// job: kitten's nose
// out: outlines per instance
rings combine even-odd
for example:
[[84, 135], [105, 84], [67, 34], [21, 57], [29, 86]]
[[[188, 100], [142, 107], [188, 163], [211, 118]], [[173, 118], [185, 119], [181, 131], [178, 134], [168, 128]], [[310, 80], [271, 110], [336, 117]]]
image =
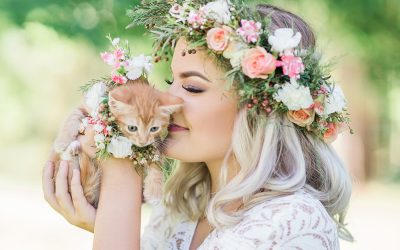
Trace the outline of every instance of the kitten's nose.
[[148, 141], [144, 138], [140, 138], [139, 141], [139, 146], [144, 146], [147, 142]]

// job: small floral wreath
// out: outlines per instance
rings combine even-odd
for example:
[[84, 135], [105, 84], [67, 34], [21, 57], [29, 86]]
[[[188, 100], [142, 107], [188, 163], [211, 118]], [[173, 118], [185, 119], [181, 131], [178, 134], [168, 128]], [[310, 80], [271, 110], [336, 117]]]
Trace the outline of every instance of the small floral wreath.
[[143, 55], [144, 54], [132, 58], [127, 40], [122, 46], [119, 38], [112, 39], [109, 35], [107, 38], [111, 41], [112, 47], [110, 52], [101, 53], [101, 57], [105, 63], [113, 67], [111, 75], [100, 80], [93, 80], [81, 87], [85, 97], [85, 104], [90, 110], [89, 115], [82, 120], [80, 131], [83, 133], [88, 125], [92, 125], [95, 133], [94, 137], [95, 145], [97, 149], [96, 158], [103, 160], [111, 156], [118, 158], [127, 158], [131, 159], [137, 171], [141, 173], [142, 170], [151, 163], [156, 163], [161, 167], [161, 155], [157, 147], [153, 144], [143, 147], [138, 147], [122, 134], [108, 106], [108, 93], [114, 88], [127, 83], [128, 80], [135, 80], [142, 77], [146, 78], [152, 69], [152, 57]]

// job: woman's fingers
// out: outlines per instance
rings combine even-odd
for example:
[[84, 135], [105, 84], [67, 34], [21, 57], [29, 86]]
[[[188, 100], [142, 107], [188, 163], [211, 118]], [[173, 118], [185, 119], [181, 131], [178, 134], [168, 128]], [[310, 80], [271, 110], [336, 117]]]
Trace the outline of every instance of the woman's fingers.
[[55, 195], [55, 191], [54, 178], [53, 180], [54, 174], [54, 162], [50, 161], [48, 161], [45, 166], [43, 170], [42, 181], [42, 185], [44, 197], [47, 202], [57, 211], [61, 210], [60, 209]]
[[71, 191], [72, 201], [74, 206], [78, 213], [84, 209], [87, 205], [88, 203], [84, 195], [84, 194], [80, 179], [80, 175], [79, 170], [75, 169], [73, 169], [73, 173], [71, 183]]
[[73, 169], [71, 184], [71, 194], [74, 207], [76, 212], [75, 216], [80, 217], [80, 227], [90, 232], [94, 232], [94, 226], [96, 214], [96, 209], [89, 203], [84, 195], [84, 192], [81, 184], [80, 177], [80, 173], [78, 169]]
[[61, 161], [59, 170], [57, 174], [55, 186], [56, 189], [55, 194], [58, 203], [65, 213], [70, 214], [74, 214], [75, 210], [73, 206], [73, 205], [70, 194], [68, 191], [68, 177], [67, 179], [68, 171], [68, 163], [65, 161]]

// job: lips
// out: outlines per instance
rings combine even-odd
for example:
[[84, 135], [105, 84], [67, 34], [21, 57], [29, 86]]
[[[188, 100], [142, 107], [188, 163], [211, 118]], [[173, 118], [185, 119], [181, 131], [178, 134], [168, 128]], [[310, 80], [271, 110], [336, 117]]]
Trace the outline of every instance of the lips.
[[171, 123], [170, 125], [169, 123], [168, 130], [170, 132], [175, 132], [184, 131], [188, 131], [189, 129], [178, 125], [173, 123]]

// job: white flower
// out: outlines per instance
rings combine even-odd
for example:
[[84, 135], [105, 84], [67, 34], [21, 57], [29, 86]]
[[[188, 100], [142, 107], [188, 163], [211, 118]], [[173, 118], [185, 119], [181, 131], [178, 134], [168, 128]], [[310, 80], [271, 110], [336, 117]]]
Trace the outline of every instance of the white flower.
[[142, 54], [138, 56], [133, 58], [126, 62], [125, 68], [128, 71], [126, 75], [130, 80], [135, 80], [139, 78], [143, 73], [144, 72], [148, 74], [152, 69], [151, 57]]
[[107, 92], [107, 87], [105, 83], [103, 82], [99, 82], [95, 84], [94, 84], [86, 94], [86, 105], [90, 108], [92, 113], [94, 113], [97, 111], [98, 107], [103, 100], [105, 96], [106, 90]]
[[341, 112], [346, 105], [346, 100], [343, 92], [339, 85], [335, 85], [333, 89], [333, 91], [325, 100], [324, 114], [327, 115], [328, 115], [335, 112]]
[[119, 44], [120, 40], [120, 38], [116, 37], [118, 38], [114, 38], [112, 41], [112, 45], [114, 46], [117, 46]]
[[132, 148], [132, 143], [128, 138], [121, 136], [117, 136], [119, 137], [114, 137], [112, 138], [110, 143], [107, 148], [107, 151], [112, 154], [113, 154], [114, 157], [119, 158], [124, 158], [128, 156], [132, 155], [132, 151], [131, 146]]
[[169, 13], [169, 14], [177, 19], [176, 21], [179, 22], [184, 22], [185, 20], [185, 12], [188, 6], [187, 4], [183, 6], [180, 5], [176, 3], [170, 8]]
[[285, 50], [293, 49], [299, 45], [301, 38], [301, 33], [297, 32], [294, 36], [294, 32], [292, 29], [288, 28], [283, 28], [275, 30], [274, 35], [270, 35], [268, 39], [269, 44], [272, 46], [272, 51], [282, 52]]
[[86, 117], [82, 119], [82, 125], [85, 129], [87, 127], [89, 123], [89, 119]]
[[225, 58], [230, 59], [230, 62], [233, 68], [239, 67], [241, 64], [242, 59], [246, 52], [248, 48], [248, 45], [245, 43], [240, 41], [234, 40], [229, 43], [228, 47], [224, 50], [223, 55]]
[[155, 161], [159, 161], [160, 160], [160, 156], [157, 154], [154, 155], [152, 160]]
[[313, 103], [313, 101], [309, 88], [304, 86], [300, 86], [296, 81], [295, 79], [291, 79], [290, 83], [288, 82], [284, 84], [282, 88], [278, 90], [278, 92], [274, 94], [273, 98], [277, 101], [282, 102], [287, 106], [289, 110], [297, 110], [309, 108]]
[[231, 21], [231, 16], [229, 4], [226, 0], [216, 0], [218, 1], [211, 2], [206, 4], [201, 10], [203, 11], [207, 18], [214, 20], [219, 23], [223, 24], [227, 24]]
[[104, 130], [104, 126], [98, 123], [94, 125], [93, 128], [97, 133], [100, 133]]
[[104, 135], [100, 133], [96, 133], [94, 137], [95, 144], [97, 148], [103, 150], [105, 147], [105, 139], [106, 139]]

